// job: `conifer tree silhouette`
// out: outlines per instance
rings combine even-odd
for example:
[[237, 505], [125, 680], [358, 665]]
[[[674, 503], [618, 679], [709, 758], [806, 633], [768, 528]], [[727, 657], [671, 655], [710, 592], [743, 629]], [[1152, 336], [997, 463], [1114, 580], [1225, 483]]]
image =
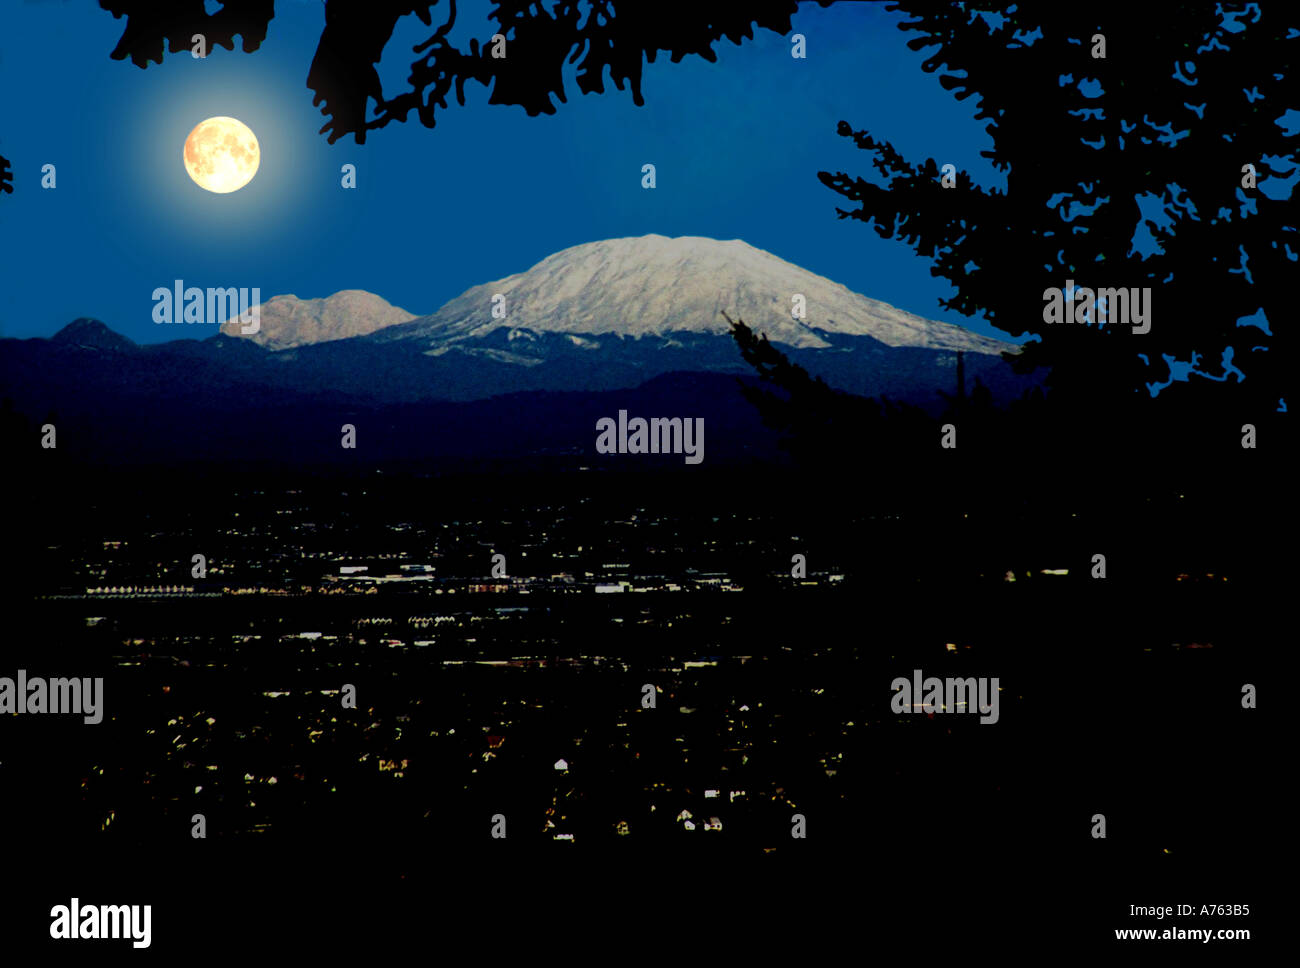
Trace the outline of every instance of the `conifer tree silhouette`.
[[[960, 101], [973, 96], [994, 146], [983, 153], [1007, 178], [1006, 190], [981, 187], [963, 170], [944, 188], [941, 159], [909, 160], [882, 136], [840, 121], [837, 132], [870, 154], [876, 178], [820, 171], [818, 178], [849, 203], [837, 215], [870, 224], [881, 237], [906, 242], [957, 290], [940, 304], [1031, 341], [1009, 359], [1021, 373], [1047, 368], [1046, 393], [1027, 393], [1016, 419], [1069, 427], [1072, 442], [1091, 434], [1102, 447], [1127, 425], [1162, 426], [1161, 434], [1187, 443], [1205, 435], [1206, 424], [1264, 420], [1279, 411], [1294, 339], [1287, 313], [1287, 287], [1297, 268], [1296, 203], [1287, 179], [1295, 176], [1297, 137], [1293, 68], [1300, 41], [1300, 14], [1280, 4], [1233, 12], [1193, 3], [1155, 9], [1117, 3], [1069, 5], [994, 3], [972, 5], [892, 4], [910, 17], [899, 28], [913, 34], [909, 48], [936, 48], [922, 66]], [[1125, 326], [1045, 323], [1045, 290], [1067, 286], [1151, 288], [1151, 330], [1142, 336]], [[793, 371], [773, 359], [765, 350], [771, 380], [792, 392], [802, 386]], [[1242, 321], [1262, 310], [1268, 323], [1249, 326]], [[798, 406], [809, 394], [790, 392], [786, 406]], [[735, 330], [742, 352], [754, 350], [741, 329]], [[794, 427], [799, 417], [772, 417]], [[1137, 244], [1144, 231], [1156, 245]], [[1187, 382], [1170, 383], [1190, 368]]]

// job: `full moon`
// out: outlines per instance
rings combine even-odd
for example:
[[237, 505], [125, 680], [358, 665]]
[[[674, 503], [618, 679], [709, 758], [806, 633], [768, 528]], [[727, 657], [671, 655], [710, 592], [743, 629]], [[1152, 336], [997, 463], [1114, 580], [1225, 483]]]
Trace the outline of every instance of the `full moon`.
[[197, 185], [213, 193], [231, 193], [243, 187], [253, 178], [259, 168], [260, 154], [258, 142], [252, 131], [239, 120], [228, 117], [213, 117], [200, 122], [189, 134], [184, 145], [183, 160], [188, 174]]

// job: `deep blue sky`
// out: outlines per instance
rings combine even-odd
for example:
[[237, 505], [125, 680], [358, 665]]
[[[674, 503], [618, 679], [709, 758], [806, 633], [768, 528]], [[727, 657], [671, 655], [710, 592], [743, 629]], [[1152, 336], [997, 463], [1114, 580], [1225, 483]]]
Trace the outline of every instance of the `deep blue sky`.
[[[144, 70], [109, 57], [125, 25], [89, 0], [0, 0], [1, 152], [14, 164], [15, 194], [0, 197], [0, 235], [14, 258], [0, 292], [0, 335], [47, 336], [78, 316], [94, 316], [139, 342], [212, 335], [216, 328], [152, 323], [152, 291], [181, 277], [187, 285], [259, 287], [264, 300], [282, 292], [317, 298], [349, 287], [370, 290], [415, 314], [429, 313], [470, 286], [522, 271], [559, 249], [594, 240], [651, 233], [738, 238], [871, 297], [913, 312], [1004, 336], [981, 322], [937, 307], [952, 289], [904, 244], [880, 239], [863, 223], [835, 218], [839, 197], [816, 180], [819, 169], [870, 176], [869, 155], [834, 133], [840, 118], [889, 139], [909, 157], [952, 162], [988, 186], [1004, 183], [978, 152], [992, 146], [971, 100], [959, 104], [919, 67], [924, 55], [907, 50], [897, 17], [876, 4], [802, 5], [793, 26], [807, 37], [807, 60], [792, 59], [789, 39], [765, 30], [739, 46], [721, 40], [716, 65], [694, 56], [674, 65], [663, 55], [644, 71], [645, 107], [635, 107], [628, 91], [582, 96], [566, 72], [566, 103], [552, 116], [528, 117], [522, 108], [487, 105], [488, 89], [469, 84], [464, 108], [451, 100], [432, 131], [412, 120], [329, 146], [305, 81], [325, 17], [319, 0], [278, 0], [266, 43], [252, 54], [216, 48], [206, 60], [170, 53]], [[232, 115], [249, 125], [260, 140], [263, 164], [253, 183], [232, 195], [213, 195], [192, 184], [182, 167], [181, 147], [192, 126], [212, 115]], [[433, 30], [411, 16], [400, 22], [379, 66], [387, 95], [404, 88], [413, 46]], [[461, 3], [454, 40], [489, 36], [486, 0]], [[57, 165], [58, 188], [42, 191], [39, 171], [46, 162]], [[358, 165], [358, 189], [340, 188], [340, 166]], [[656, 164], [658, 188], [641, 189], [641, 165]]]

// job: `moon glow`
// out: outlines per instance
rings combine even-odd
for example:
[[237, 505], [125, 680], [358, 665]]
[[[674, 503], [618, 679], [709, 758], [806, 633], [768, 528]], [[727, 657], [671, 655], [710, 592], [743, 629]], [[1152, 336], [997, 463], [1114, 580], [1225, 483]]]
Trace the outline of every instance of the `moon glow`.
[[211, 192], [224, 194], [236, 191], [248, 183], [257, 172], [260, 161], [260, 151], [257, 139], [251, 130], [237, 119], [226, 117], [213, 117], [200, 122], [189, 134], [184, 145], [183, 160], [187, 173], [197, 185]]

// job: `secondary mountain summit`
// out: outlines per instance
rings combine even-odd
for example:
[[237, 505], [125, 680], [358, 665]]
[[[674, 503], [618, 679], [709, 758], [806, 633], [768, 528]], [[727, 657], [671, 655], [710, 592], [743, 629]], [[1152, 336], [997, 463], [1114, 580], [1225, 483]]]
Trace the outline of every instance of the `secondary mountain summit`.
[[[365, 335], [382, 328], [409, 321], [415, 318], [412, 314], [391, 305], [380, 296], [361, 290], [344, 290], [325, 298], [301, 299], [293, 295], [278, 295], [260, 305], [260, 325], [258, 333], [246, 337], [273, 351]], [[241, 336], [241, 324], [237, 318], [222, 323], [220, 330], [223, 334], [234, 337]]]

